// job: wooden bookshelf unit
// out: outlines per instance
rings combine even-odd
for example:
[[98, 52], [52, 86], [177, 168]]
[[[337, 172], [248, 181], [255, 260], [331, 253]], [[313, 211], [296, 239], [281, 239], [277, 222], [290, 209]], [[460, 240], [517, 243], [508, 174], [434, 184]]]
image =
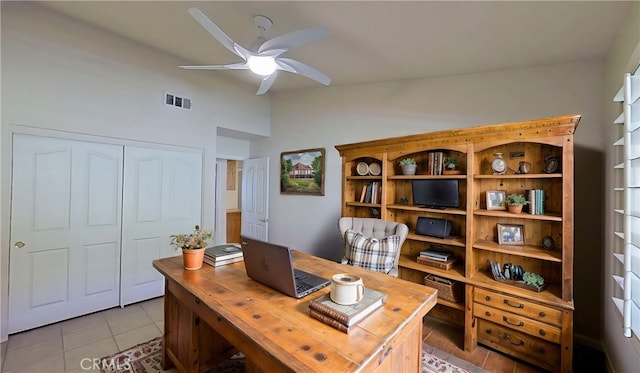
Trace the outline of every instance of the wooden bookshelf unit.
[[[463, 283], [465, 288], [465, 300], [455, 303], [441, 298], [432, 314], [464, 325], [464, 350], [471, 351], [480, 343], [551, 371], [568, 372], [572, 370], [573, 341], [574, 175], [573, 137], [581, 116], [576, 115], [483, 126], [384, 139], [336, 146], [342, 158], [342, 216], [373, 217], [407, 224], [411, 230], [401, 250], [399, 278], [424, 285], [424, 277], [429, 274]], [[456, 179], [459, 186], [459, 207], [439, 209], [414, 206], [412, 199], [412, 179]], [[531, 189], [544, 190], [544, 213], [535, 215], [526, 211], [516, 215], [505, 210], [487, 209], [486, 191], [503, 191], [507, 194], [522, 194]], [[544, 278], [546, 286], [541, 291], [508, 281], [496, 281], [488, 265], [489, 261], [519, 266]], [[451, 269], [444, 269], [417, 263], [418, 254], [433, 244], [441, 246], [454, 253], [459, 260]], [[420, 235], [415, 232], [417, 217], [448, 219], [453, 227], [450, 236], [443, 238]], [[439, 152], [456, 160], [461, 174], [426, 174], [434, 167], [428, 165], [430, 153]], [[497, 224], [521, 226], [524, 243], [519, 245], [498, 244]], [[380, 203], [360, 203], [361, 190], [374, 181], [381, 184]], [[416, 175], [402, 175], [398, 161], [408, 157], [415, 158], [418, 168]], [[360, 175], [356, 169], [360, 162], [380, 164], [382, 171], [379, 175]], [[504, 174], [494, 174], [491, 165], [496, 153], [501, 153], [507, 167]], [[520, 162], [529, 162], [531, 171], [523, 174], [519, 171]], [[543, 247], [543, 239], [554, 244], [551, 248]]]

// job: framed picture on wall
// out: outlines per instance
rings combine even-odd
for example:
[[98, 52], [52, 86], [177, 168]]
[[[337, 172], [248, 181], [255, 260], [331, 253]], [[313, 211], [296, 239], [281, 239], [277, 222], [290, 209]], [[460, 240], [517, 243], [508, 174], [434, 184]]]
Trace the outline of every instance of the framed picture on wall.
[[318, 148], [316, 149], [310, 149], [286, 152], [281, 152], [281, 194], [313, 195], [324, 196], [324, 182], [325, 148]]

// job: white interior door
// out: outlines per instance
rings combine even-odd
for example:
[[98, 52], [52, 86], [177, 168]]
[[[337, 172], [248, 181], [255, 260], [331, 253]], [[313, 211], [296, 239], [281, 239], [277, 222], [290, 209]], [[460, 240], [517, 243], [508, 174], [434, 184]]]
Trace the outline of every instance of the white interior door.
[[269, 157], [252, 159], [243, 161], [242, 186], [241, 216], [242, 222], [241, 234], [264, 241], [268, 241], [268, 207], [269, 185], [268, 181], [269, 169]]
[[214, 224], [215, 228], [213, 239], [214, 244], [217, 245], [227, 243], [227, 223], [226, 219], [227, 211], [226, 195], [227, 191], [227, 159], [216, 159], [216, 166], [215, 213], [215, 220]]
[[9, 334], [118, 305], [119, 286], [121, 187], [123, 147], [119, 146], [26, 135], [15, 134], [13, 140], [12, 206], [9, 293]]
[[193, 232], [196, 224], [201, 224], [202, 174], [202, 153], [152, 149], [126, 146], [125, 151], [123, 208], [121, 306], [164, 294], [164, 279], [152, 266], [152, 260], [177, 255], [182, 253], [170, 244], [170, 235]]

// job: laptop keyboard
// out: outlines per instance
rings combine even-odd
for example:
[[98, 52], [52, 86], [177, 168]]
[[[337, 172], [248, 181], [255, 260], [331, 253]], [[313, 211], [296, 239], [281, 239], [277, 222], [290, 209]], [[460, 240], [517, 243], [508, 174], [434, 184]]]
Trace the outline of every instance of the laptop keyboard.
[[298, 293], [303, 292], [313, 287], [306, 283], [302, 283], [298, 282], [296, 284], [296, 290]]
[[298, 271], [294, 271], [294, 274], [296, 281], [305, 279], [309, 276], [304, 273], [302, 273]]
[[312, 286], [302, 280], [308, 278], [308, 275], [302, 272], [295, 270], [294, 269], [294, 274], [296, 285], [296, 289], [297, 293], [301, 293], [313, 287]]

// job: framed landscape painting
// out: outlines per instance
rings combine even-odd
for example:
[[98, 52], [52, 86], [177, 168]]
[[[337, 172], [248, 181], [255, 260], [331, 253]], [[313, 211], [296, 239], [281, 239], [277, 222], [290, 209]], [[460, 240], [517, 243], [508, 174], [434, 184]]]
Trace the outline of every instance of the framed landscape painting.
[[324, 179], [325, 149], [322, 148], [294, 151], [281, 153], [281, 194], [315, 195], [324, 196]]

